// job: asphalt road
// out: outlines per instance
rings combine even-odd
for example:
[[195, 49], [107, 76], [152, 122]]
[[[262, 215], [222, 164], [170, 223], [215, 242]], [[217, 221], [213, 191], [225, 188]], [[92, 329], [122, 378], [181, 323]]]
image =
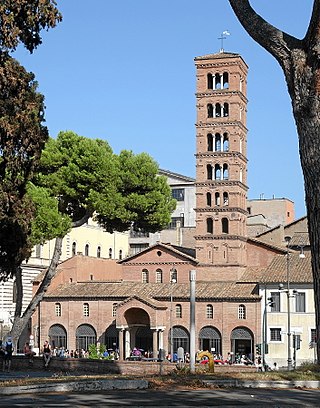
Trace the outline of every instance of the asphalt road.
[[320, 390], [309, 390], [241, 389], [226, 389], [222, 390], [210, 389], [204, 390], [181, 390], [177, 391], [167, 390], [140, 390], [120, 391], [116, 390], [103, 392], [79, 393], [64, 393], [32, 395], [1, 396], [0, 403], [0, 407], [31, 407], [36, 408], [41, 407], [145, 407], [187, 407], [191, 406], [206, 407], [220, 406], [225, 408], [242, 406], [257, 407], [279, 408], [284, 407], [320, 407]]

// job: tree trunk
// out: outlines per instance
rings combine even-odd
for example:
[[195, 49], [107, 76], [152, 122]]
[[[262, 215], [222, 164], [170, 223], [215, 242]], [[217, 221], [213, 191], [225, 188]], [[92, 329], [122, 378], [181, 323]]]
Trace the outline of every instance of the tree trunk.
[[317, 336], [317, 363], [320, 364], [320, 238], [320, 116], [320, 51], [319, 47], [320, 39], [320, 0], [314, 0], [312, 13], [307, 32], [304, 39], [300, 40], [285, 33], [270, 24], [254, 11], [250, 4], [249, 0], [228, 0], [240, 22], [252, 38], [269, 52], [279, 63], [284, 73], [292, 103], [294, 117], [296, 122], [299, 139], [300, 158], [304, 177], [305, 189], [305, 197], [307, 209], [308, 227], [311, 250], [311, 256], [314, 291], [315, 317], [315, 324]]
[[[29, 321], [43, 297], [56, 273], [56, 271], [59, 261], [61, 255], [61, 251], [63, 238], [58, 237], [56, 239], [54, 251], [52, 259], [44, 277], [37, 291], [32, 300], [24, 312], [22, 316], [18, 315], [15, 316], [14, 322], [10, 333], [12, 337], [15, 345], [18, 341], [18, 340]], [[20, 284], [22, 288], [22, 280], [20, 277]]]

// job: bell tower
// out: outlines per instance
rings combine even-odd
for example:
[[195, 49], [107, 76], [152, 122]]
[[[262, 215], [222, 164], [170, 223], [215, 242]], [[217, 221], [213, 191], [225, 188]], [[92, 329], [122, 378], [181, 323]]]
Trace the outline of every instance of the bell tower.
[[246, 119], [247, 109], [247, 101], [246, 92], [248, 67], [240, 55], [222, 51], [220, 53], [207, 55], [195, 58], [196, 74], [196, 106], [197, 112], [196, 133], [196, 256], [199, 262], [197, 271], [199, 280], [216, 280], [220, 281], [235, 280], [240, 277], [246, 266], [246, 235], [247, 211], [246, 207], [247, 189], [247, 159], [246, 155], [247, 137]]

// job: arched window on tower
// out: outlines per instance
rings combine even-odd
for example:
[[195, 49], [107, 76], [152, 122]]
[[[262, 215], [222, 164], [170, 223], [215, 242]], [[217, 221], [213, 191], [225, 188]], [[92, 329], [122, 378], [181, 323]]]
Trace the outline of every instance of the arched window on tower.
[[229, 178], [228, 166], [229, 165], [225, 164], [223, 166], [223, 180], [228, 180]]
[[221, 135], [218, 133], [216, 133], [215, 136], [215, 151], [221, 151]]
[[218, 164], [216, 164], [215, 167], [215, 175], [214, 179], [217, 180], [221, 180], [221, 166]]
[[224, 233], [228, 234], [229, 232], [229, 222], [227, 218], [222, 218], [221, 222], [222, 224], [222, 233]]
[[215, 117], [218, 118], [216, 117], [220, 117], [222, 116], [222, 112], [221, 105], [220, 103], [216, 103], [215, 106]]
[[76, 242], [73, 242], [72, 245], [72, 256], [75, 256], [76, 254]]
[[211, 207], [212, 203], [212, 197], [210, 192], [207, 192], [206, 196], [207, 200], [207, 206]]
[[212, 235], [213, 231], [213, 222], [212, 218], [207, 218], [206, 222], [207, 224], [207, 233], [211, 233]]
[[213, 106], [212, 104], [208, 104], [207, 107], [207, 114], [208, 118], [213, 118]]
[[119, 260], [122, 260], [123, 254], [123, 252], [121, 248], [119, 251]]
[[213, 89], [213, 75], [210, 73], [208, 73], [207, 76], [207, 88], [209, 89]]
[[229, 76], [227, 72], [224, 72], [223, 75], [223, 89], [228, 89], [229, 87]]
[[243, 180], [243, 170], [244, 169], [240, 168], [239, 181], [242, 182]]
[[113, 252], [111, 246], [109, 249], [109, 259], [112, 259], [112, 254]]
[[86, 244], [85, 247], [85, 256], [89, 256], [89, 244]]
[[221, 75], [218, 73], [216, 73], [215, 76], [215, 89], [221, 89]]
[[143, 269], [142, 272], [142, 283], [149, 283], [149, 271], [147, 269]]
[[208, 135], [207, 133], [207, 151], [213, 151], [213, 136], [210, 132]]
[[224, 206], [228, 206], [229, 205], [229, 201], [228, 194], [229, 193], [225, 192], [223, 194], [223, 204]]
[[223, 108], [223, 115], [224, 117], [228, 117], [229, 115], [229, 105], [228, 103], [224, 103]]
[[97, 248], [97, 258], [100, 258], [101, 256], [101, 248], [99, 245]]
[[223, 150], [224, 152], [228, 152], [229, 150], [229, 140], [228, 135], [229, 134], [225, 133], [223, 135]]
[[220, 194], [221, 193], [217, 192], [215, 194], [215, 204], [216, 206], [220, 206]]
[[207, 180], [212, 180], [212, 167], [209, 163], [207, 166]]

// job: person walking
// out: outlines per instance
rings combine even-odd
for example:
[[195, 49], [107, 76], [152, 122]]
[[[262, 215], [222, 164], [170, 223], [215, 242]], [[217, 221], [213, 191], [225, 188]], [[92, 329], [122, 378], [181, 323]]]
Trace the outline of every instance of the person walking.
[[12, 360], [12, 355], [14, 350], [12, 340], [11, 336], [10, 338], [9, 336], [3, 346], [4, 354], [3, 367], [3, 371], [8, 370], [6, 371], [10, 372]]

